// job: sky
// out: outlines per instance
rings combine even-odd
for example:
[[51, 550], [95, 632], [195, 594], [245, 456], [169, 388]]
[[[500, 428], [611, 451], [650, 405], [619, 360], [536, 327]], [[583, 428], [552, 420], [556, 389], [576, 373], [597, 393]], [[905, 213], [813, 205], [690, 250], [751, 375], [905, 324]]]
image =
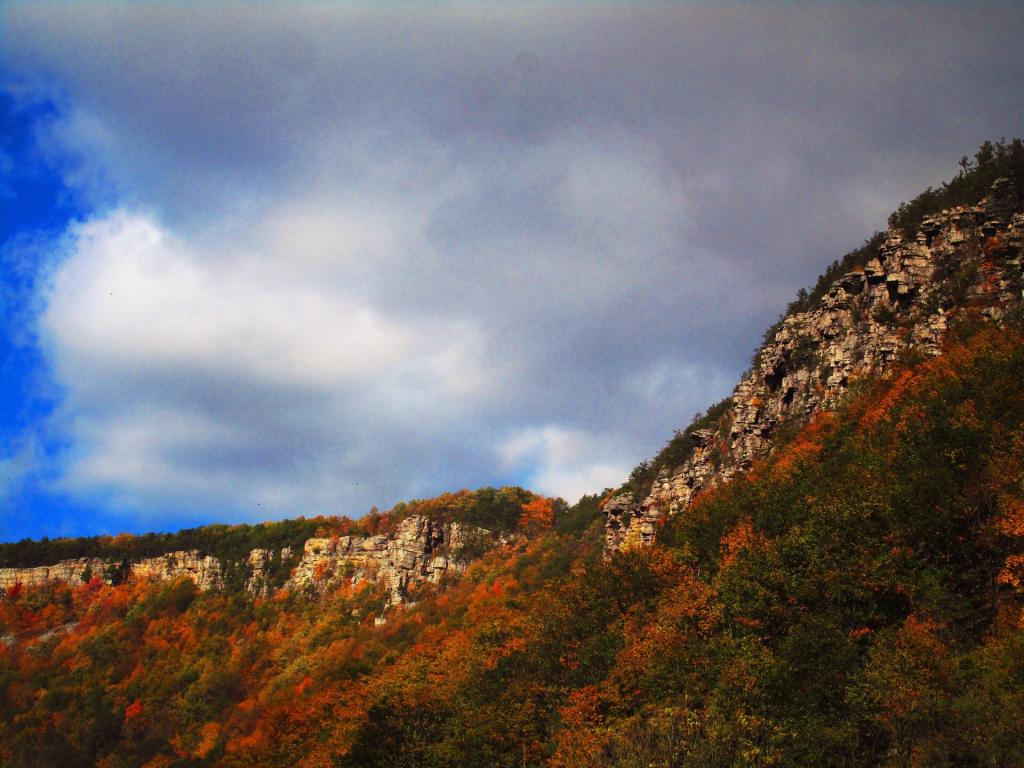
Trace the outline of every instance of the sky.
[[695, 415], [730, 392], [767, 327], [801, 287], [881, 227], [896, 204], [948, 179], [983, 140], [1024, 135], [1024, 6], [1015, 4], [665, 3], [155, 4], [4, 3], [0, 15], [0, 539], [171, 530], [207, 523], [365, 512], [459, 488], [515, 484], [571, 500], [618, 484]]

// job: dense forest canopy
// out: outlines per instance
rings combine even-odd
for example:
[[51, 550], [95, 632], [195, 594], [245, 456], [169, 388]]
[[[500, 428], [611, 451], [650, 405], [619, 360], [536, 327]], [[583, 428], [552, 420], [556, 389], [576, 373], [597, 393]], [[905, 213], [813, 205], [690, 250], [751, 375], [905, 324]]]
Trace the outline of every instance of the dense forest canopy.
[[1019, 327], [1002, 330], [964, 320], [939, 359], [908, 362], [886, 380], [865, 384], [837, 413], [820, 416], [747, 476], [702, 498], [688, 514], [672, 518], [655, 547], [601, 559], [601, 514], [595, 496], [561, 515], [562, 524], [483, 555], [457, 583], [424, 586], [382, 627], [373, 626], [382, 588], [344, 583], [316, 600], [289, 593], [254, 600], [232, 592], [198, 593], [190, 581], [48, 587], [0, 600], [0, 762], [6, 765], [287, 766], [507, 766], [954, 765], [1011, 765], [1023, 762], [1024, 662], [1024, 338]]

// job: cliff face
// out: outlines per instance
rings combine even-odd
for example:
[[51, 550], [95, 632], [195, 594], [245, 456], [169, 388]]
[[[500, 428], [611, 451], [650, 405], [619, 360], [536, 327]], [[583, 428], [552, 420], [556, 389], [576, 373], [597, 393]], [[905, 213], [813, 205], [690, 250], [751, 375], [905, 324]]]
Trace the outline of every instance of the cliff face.
[[80, 558], [61, 561], [53, 565], [28, 568], [0, 568], [0, 590], [19, 584], [29, 588], [55, 581], [63, 581], [78, 587], [95, 576], [108, 583], [122, 581], [128, 578], [159, 580], [171, 579], [183, 575], [192, 578], [200, 589], [204, 591], [222, 585], [221, 563], [215, 558], [195, 552], [176, 551], [130, 563], [124, 563], [96, 558]]
[[322, 589], [333, 581], [348, 575], [355, 584], [367, 578], [383, 582], [387, 586], [389, 605], [403, 601], [411, 585], [424, 581], [436, 583], [447, 573], [462, 573], [468, 562], [459, 558], [460, 551], [475, 533], [486, 533], [455, 523], [445, 523], [419, 516], [412, 516], [402, 520], [394, 534], [387, 536], [353, 537], [345, 536], [334, 539], [314, 538], [306, 541], [302, 558], [288, 583], [289, 588]]
[[877, 254], [861, 270], [848, 273], [836, 280], [815, 309], [786, 317], [772, 338], [761, 347], [752, 366], [733, 391], [731, 404], [716, 428], [692, 432], [695, 449], [682, 466], [660, 473], [646, 497], [637, 503], [629, 494], [619, 494], [606, 502], [606, 555], [627, 546], [650, 544], [664, 518], [685, 510], [696, 495], [748, 469], [754, 460], [768, 454], [782, 425], [805, 423], [815, 412], [831, 407], [856, 379], [882, 371], [908, 348], [936, 355], [950, 316], [971, 307], [994, 322], [1021, 302], [1024, 223], [1021, 198], [1005, 180], [998, 180], [980, 205], [955, 208], [925, 219], [916, 239], [908, 241], [891, 229]]
[[222, 585], [221, 564], [216, 558], [196, 552], [179, 552], [168, 553], [162, 556], [144, 559], [136, 563], [128, 564], [128, 570], [131, 578], [156, 580], [156, 581], [176, 578], [183, 575], [192, 578], [200, 589], [204, 591]]
[[[320, 591], [342, 578], [350, 577], [354, 583], [369, 579], [381, 582], [387, 587], [389, 606], [403, 601], [412, 585], [423, 581], [437, 583], [446, 573], [461, 573], [468, 563], [461, 555], [466, 543], [488, 535], [486, 531], [454, 523], [445, 523], [419, 516], [402, 519], [392, 534], [365, 537], [311, 538], [306, 541], [301, 559], [283, 586], [288, 589]], [[118, 563], [96, 558], [65, 560], [53, 565], [28, 568], [0, 568], [0, 589], [4, 590], [18, 584], [28, 587], [39, 586], [52, 581], [64, 581], [76, 587], [95, 576], [107, 582], [130, 579], [166, 580], [186, 575], [203, 591], [224, 586], [226, 568], [217, 558], [194, 551], [188, 552], [177, 551], [135, 562]], [[270, 590], [268, 577], [272, 562], [290, 561], [292, 552], [287, 548], [278, 552], [265, 549], [252, 549], [244, 563], [245, 587], [251, 594], [267, 594]]]
[[94, 575], [104, 577], [105, 570], [109, 565], [106, 561], [96, 558], [76, 558], [62, 561], [53, 565], [27, 568], [0, 568], [0, 590], [5, 590], [19, 584], [28, 587], [40, 586], [52, 581], [63, 581], [77, 587]]

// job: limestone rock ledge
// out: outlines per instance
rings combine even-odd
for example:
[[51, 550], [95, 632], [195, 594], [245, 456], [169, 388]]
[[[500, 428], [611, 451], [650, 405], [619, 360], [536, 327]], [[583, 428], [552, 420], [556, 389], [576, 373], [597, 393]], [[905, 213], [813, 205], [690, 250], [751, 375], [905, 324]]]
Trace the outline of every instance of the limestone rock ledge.
[[95, 577], [107, 583], [119, 582], [130, 578], [160, 580], [172, 579], [184, 575], [193, 579], [202, 591], [222, 586], [221, 565], [216, 558], [193, 551], [175, 551], [156, 557], [143, 559], [136, 562], [121, 562], [95, 558], [83, 558], [64, 560], [52, 565], [23, 568], [0, 568], [0, 589], [4, 590], [17, 584], [27, 587], [36, 587], [55, 581], [62, 581], [77, 587]]
[[140, 579], [147, 579], [157, 581], [173, 579], [183, 575], [193, 579], [200, 590], [204, 591], [222, 586], [221, 565], [217, 558], [194, 551], [186, 552], [177, 551], [153, 558], [148, 558], [129, 565], [130, 577]]
[[[369, 579], [383, 583], [387, 590], [389, 606], [403, 602], [414, 585], [421, 582], [438, 583], [444, 575], [464, 572], [469, 560], [462, 556], [467, 543], [486, 542], [491, 538], [489, 532], [454, 522], [449, 523], [412, 515], [400, 521], [394, 532], [382, 535], [307, 539], [301, 558], [284, 585], [288, 589], [321, 592], [341, 578], [351, 578], [354, 584]], [[130, 579], [168, 580], [183, 576], [193, 579], [200, 590], [222, 588], [225, 583], [225, 565], [216, 558], [196, 551], [177, 551], [133, 562], [120, 562], [94, 558], [66, 560], [52, 565], [24, 568], [0, 568], [0, 591], [18, 584], [32, 588], [54, 581], [63, 581], [77, 587], [95, 576], [110, 584]], [[269, 592], [268, 575], [272, 564], [291, 561], [292, 553], [288, 547], [278, 551], [253, 549], [243, 563], [246, 590], [260, 596]]]
[[78, 586], [84, 583], [83, 579], [96, 575], [102, 578], [109, 563], [104, 560], [96, 558], [80, 558], [61, 561], [52, 565], [24, 568], [0, 568], [0, 590], [5, 590], [18, 584], [27, 587], [37, 587], [52, 581], [63, 581], [73, 586]]
[[468, 563], [459, 556], [469, 539], [475, 536], [487, 536], [486, 531], [465, 526], [455, 522], [447, 523], [418, 516], [412, 516], [402, 520], [393, 534], [364, 537], [314, 538], [306, 541], [302, 558], [288, 583], [289, 588], [322, 588], [338, 578], [350, 577], [354, 584], [369, 578], [383, 582], [387, 587], [390, 605], [404, 601], [411, 586], [422, 581], [437, 583], [447, 573], [462, 573]]
[[862, 269], [844, 275], [834, 282], [815, 309], [787, 316], [759, 351], [752, 366], [733, 391], [730, 406], [716, 429], [694, 431], [695, 450], [682, 466], [660, 473], [646, 497], [636, 503], [629, 494], [619, 494], [606, 501], [605, 552], [607, 557], [621, 548], [652, 543], [663, 520], [686, 509], [697, 494], [749, 469], [753, 461], [770, 453], [781, 426], [803, 424], [814, 414], [834, 405], [854, 380], [883, 371], [909, 348], [936, 355], [950, 316], [968, 305], [996, 323], [1008, 309], [1020, 306], [1022, 295], [1022, 252], [1024, 248], [1024, 214], [1021, 197], [1001, 178], [979, 205], [954, 208], [925, 219], [914, 241], [906, 241], [898, 231], [890, 230], [877, 254]]

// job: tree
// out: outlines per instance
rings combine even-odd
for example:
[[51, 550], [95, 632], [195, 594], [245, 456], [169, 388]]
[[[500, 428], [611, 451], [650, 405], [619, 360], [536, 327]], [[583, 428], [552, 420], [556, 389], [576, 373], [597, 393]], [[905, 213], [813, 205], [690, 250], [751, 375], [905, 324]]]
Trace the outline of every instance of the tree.
[[553, 499], [542, 497], [536, 499], [521, 506], [522, 511], [519, 520], [519, 529], [525, 533], [533, 535], [550, 529], [554, 521]]

